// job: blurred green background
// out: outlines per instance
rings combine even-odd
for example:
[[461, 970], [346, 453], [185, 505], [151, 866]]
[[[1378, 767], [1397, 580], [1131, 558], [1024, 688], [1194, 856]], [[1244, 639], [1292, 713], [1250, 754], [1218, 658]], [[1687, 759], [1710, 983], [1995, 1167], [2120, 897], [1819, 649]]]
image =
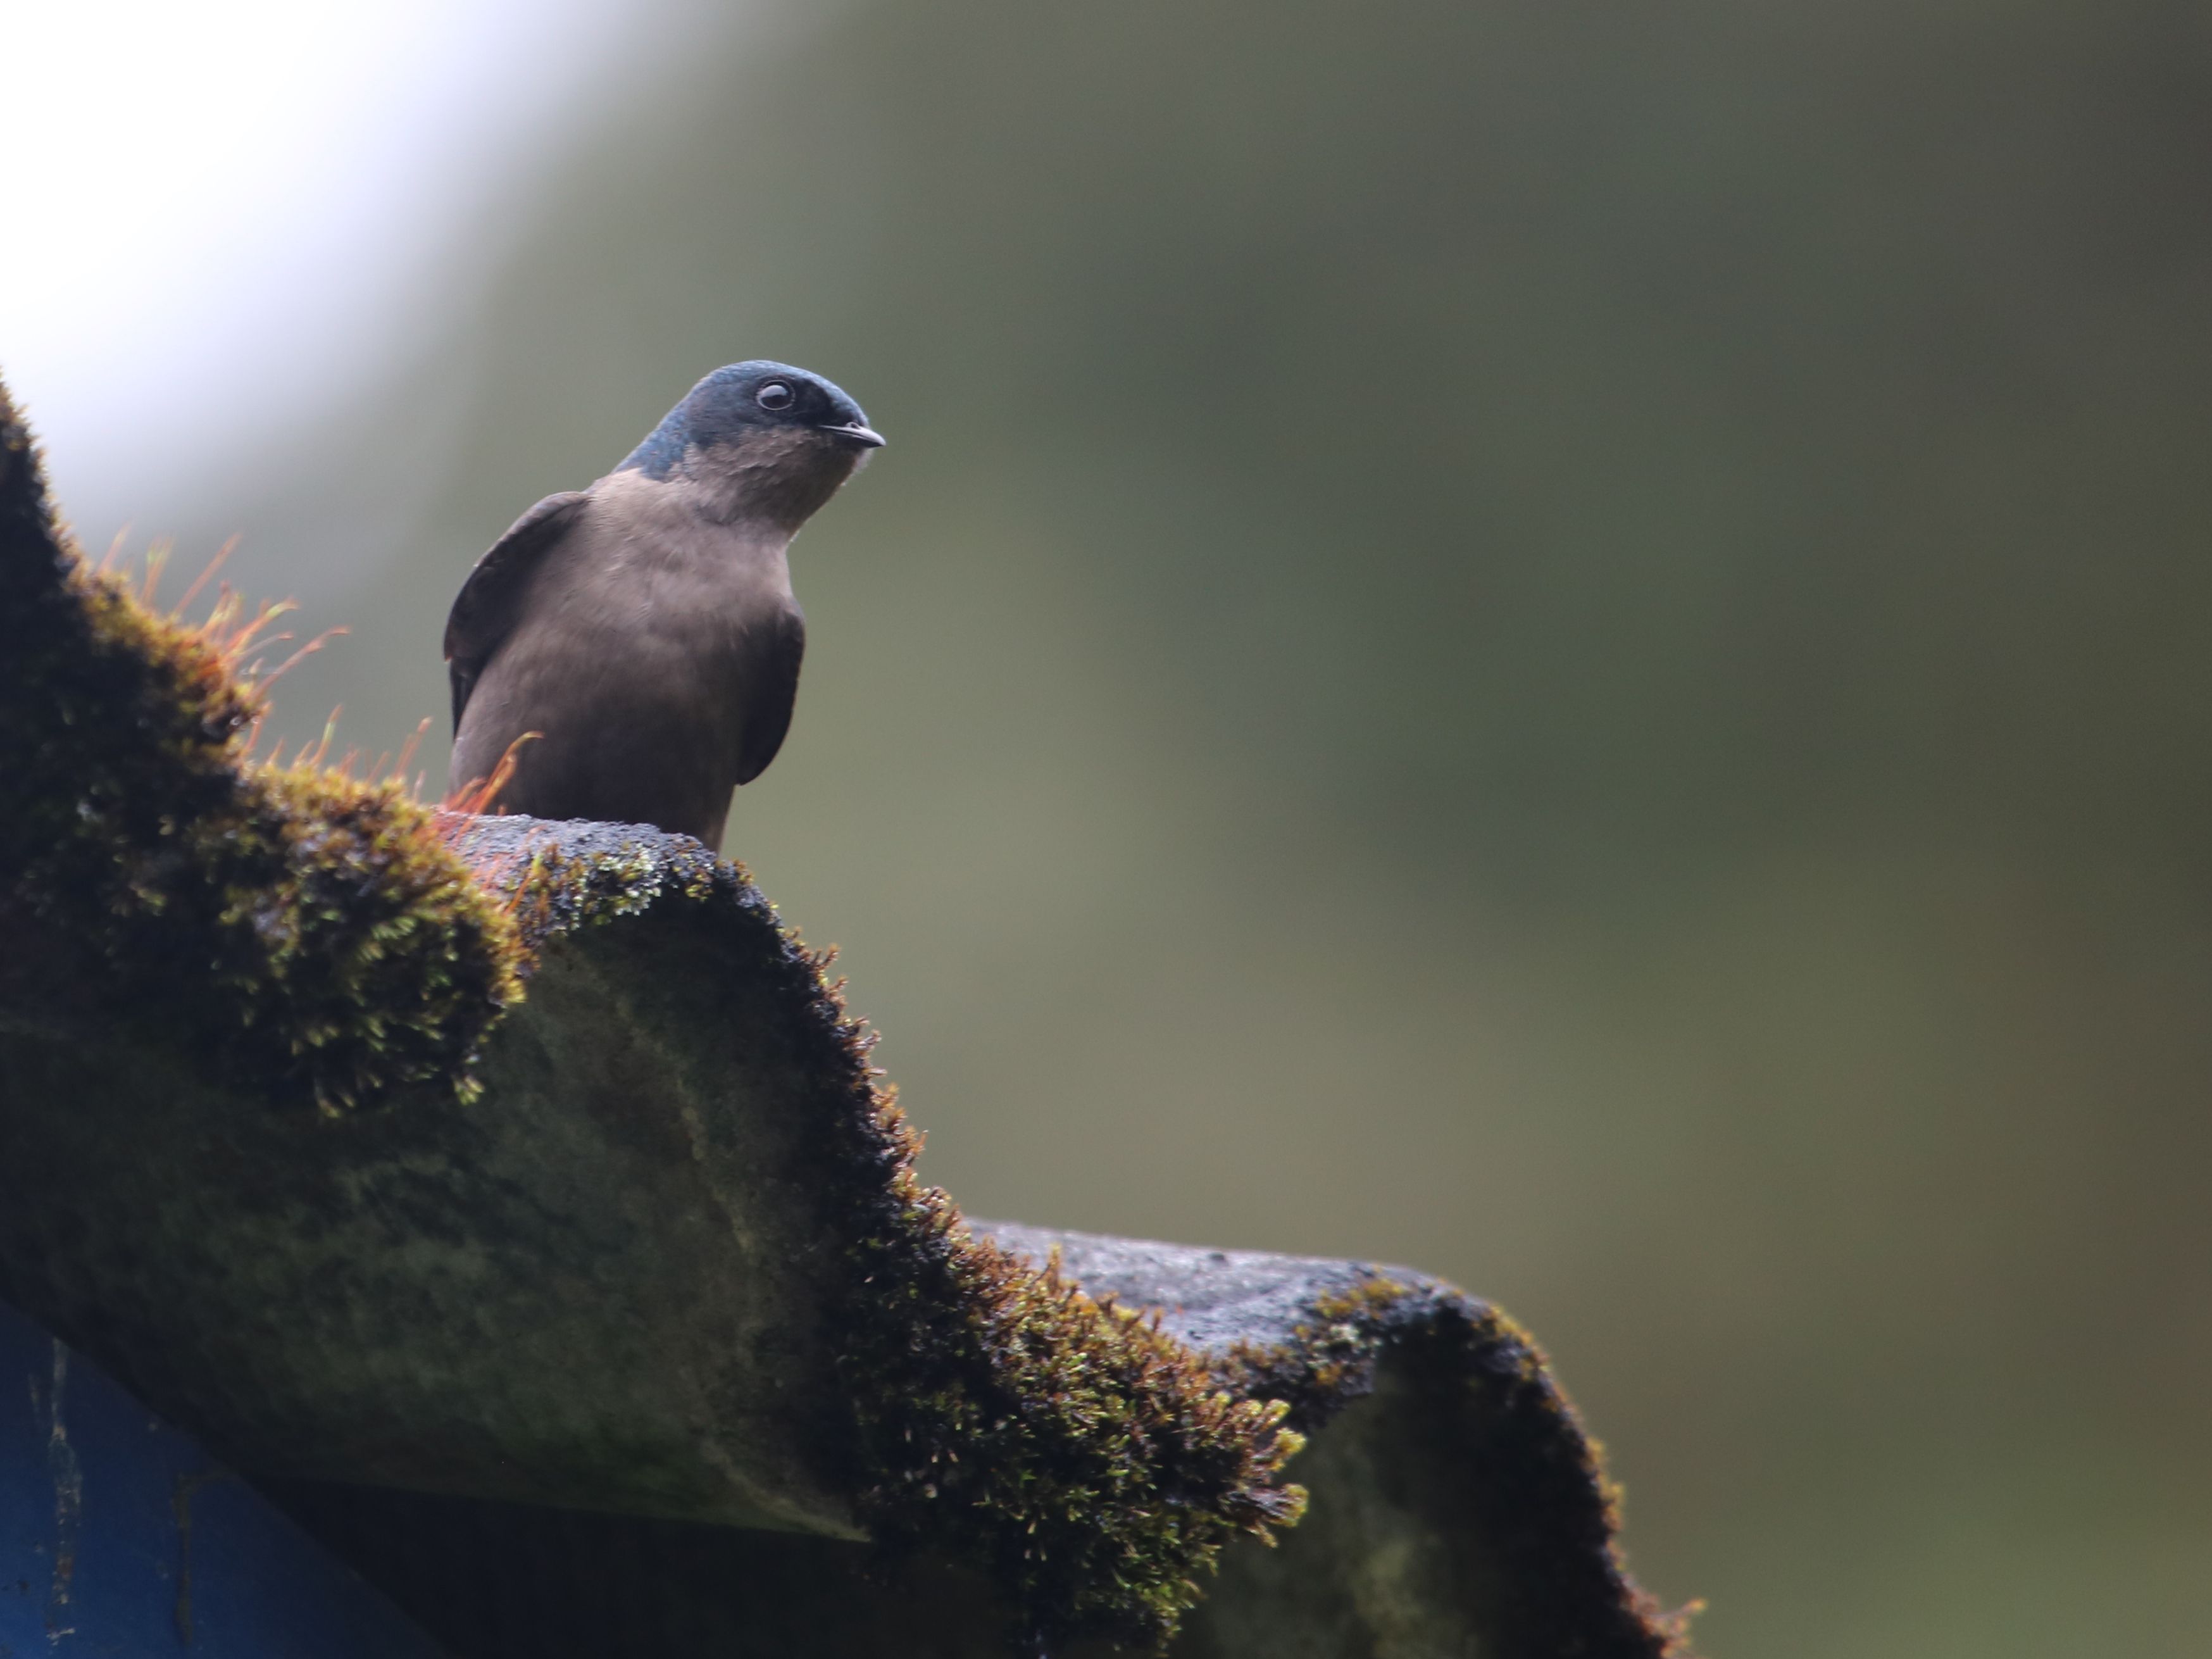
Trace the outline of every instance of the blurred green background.
[[477, 226], [481, 275], [422, 302], [373, 390], [240, 459], [193, 544], [245, 526], [244, 577], [354, 631], [282, 686], [280, 723], [387, 747], [445, 702], [439, 629], [466, 564], [534, 499], [605, 472], [702, 372], [747, 355], [800, 362], [851, 389], [892, 444], [803, 537], [793, 562], [812, 645], [786, 753], [738, 802], [727, 848], [843, 970], [930, 1145], [924, 1169], [975, 1213], [1129, 1234], [1410, 1262], [1499, 1301], [1543, 1340], [1626, 1482], [1632, 1564], [1664, 1600], [1708, 1599], [1699, 1640], [1714, 1656], [2198, 1656], [2209, 1651], [2212, 1067], [2212, 11], [2171, 0], [1120, 4], [945, 1], [640, 18], [692, 37], [656, 79], [590, 109]]

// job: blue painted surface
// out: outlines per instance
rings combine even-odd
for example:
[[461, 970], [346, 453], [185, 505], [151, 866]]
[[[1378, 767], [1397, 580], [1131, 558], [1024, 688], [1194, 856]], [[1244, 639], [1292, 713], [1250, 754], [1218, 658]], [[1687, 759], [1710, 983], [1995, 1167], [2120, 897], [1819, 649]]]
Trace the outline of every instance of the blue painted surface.
[[92, 1656], [201, 1656], [207, 1659], [438, 1659], [441, 1650], [378, 1595], [184, 1435], [162, 1424], [121, 1388], [14, 1310], [0, 1304], [0, 1659], [92, 1659]]

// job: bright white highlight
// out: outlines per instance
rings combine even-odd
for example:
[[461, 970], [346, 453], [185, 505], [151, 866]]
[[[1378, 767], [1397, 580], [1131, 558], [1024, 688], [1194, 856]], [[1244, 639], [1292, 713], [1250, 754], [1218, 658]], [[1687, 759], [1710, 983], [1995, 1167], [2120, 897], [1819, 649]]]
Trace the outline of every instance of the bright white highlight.
[[74, 0], [8, 8], [0, 82], [12, 153], [6, 247], [0, 262], [0, 364], [46, 441], [61, 495], [88, 533], [104, 537], [117, 519], [192, 498], [196, 478], [343, 401], [384, 364], [409, 312], [496, 255], [532, 163], [672, 56], [680, 23], [664, 0]]

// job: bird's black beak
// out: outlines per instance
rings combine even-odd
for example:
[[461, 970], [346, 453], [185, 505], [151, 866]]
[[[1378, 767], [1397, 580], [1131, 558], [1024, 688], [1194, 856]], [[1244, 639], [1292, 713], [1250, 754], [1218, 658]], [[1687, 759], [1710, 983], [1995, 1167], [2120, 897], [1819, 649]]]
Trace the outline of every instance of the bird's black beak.
[[858, 447], [869, 448], [883, 447], [886, 441], [879, 434], [859, 421], [843, 423], [825, 423], [818, 428]]

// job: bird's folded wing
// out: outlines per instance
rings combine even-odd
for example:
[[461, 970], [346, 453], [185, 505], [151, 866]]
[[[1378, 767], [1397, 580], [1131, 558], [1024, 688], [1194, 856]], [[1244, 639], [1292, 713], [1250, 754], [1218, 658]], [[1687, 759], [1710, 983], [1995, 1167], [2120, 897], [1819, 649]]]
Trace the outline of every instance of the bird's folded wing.
[[805, 643], [804, 618], [795, 605], [778, 609], [747, 629], [745, 639], [746, 675], [745, 706], [743, 709], [737, 783], [743, 786], [759, 775], [775, 757], [787, 732], [794, 706]]
[[549, 495], [527, 510], [476, 563], [452, 606], [443, 641], [449, 668], [454, 726], [457, 732], [471, 692], [483, 668], [513, 629], [531, 573], [546, 552], [573, 528], [588, 495], [572, 491]]

